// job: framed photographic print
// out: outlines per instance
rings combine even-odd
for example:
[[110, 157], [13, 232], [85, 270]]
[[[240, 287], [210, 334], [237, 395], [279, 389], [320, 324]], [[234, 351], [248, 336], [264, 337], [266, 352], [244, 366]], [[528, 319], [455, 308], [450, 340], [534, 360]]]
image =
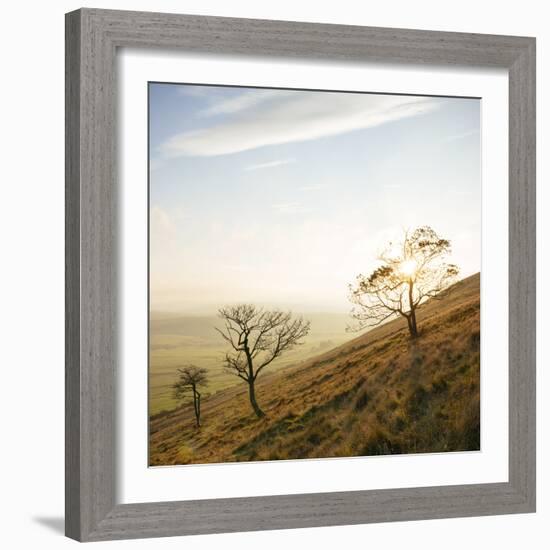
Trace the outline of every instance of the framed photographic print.
[[78, 540], [100, 540], [528, 512], [535, 510], [535, 61], [535, 39], [526, 38], [86, 9], [67, 14], [67, 276], [66, 497], [67, 535]]

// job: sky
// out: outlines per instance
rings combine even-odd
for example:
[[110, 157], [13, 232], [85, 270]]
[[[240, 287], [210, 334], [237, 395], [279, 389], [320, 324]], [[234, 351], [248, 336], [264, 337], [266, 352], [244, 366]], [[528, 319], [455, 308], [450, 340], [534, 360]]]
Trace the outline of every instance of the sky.
[[476, 99], [289, 90], [149, 83], [150, 226], [150, 310], [202, 315], [214, 313], [221, 306], [244, 302], [305, 312], [349, 312], [348, 287], [360, 273], [369, 274], [377, 265], [376, 255], [388, 242], [399, 238], [405, 230], [428, 224], [453, 245], [450, 260], [460, 266], [461, 278], [480, 271], [481, 241], [480, 101]]

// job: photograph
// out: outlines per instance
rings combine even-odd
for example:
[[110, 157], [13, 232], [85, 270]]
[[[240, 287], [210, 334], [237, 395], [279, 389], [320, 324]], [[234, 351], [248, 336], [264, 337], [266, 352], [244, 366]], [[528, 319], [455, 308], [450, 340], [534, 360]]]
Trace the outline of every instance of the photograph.
[[544, 549], [550, 527], [550, 413], [549, 336], [550, 224], [550, 153], [550, 31], [544, 2], [496, 3], [462, 2], [451, 8], [434, 0], [382, 2], [188, 1], [30, 2], [4, 3], [3, 169], [3, 355], [2, 435], [3, 547], [9, 550], [74, 550], [79, 543], [106, 543], [105, 550], [333, 550], [343, 546], [381, 550]]
[[481, 100], [476, 97], [441, 97], [372, 92], [264, 88], [193, 83], [148, 82], [149, 199], [148, 210], [148, 466], [363, 457], [425, 453], [480, 452], [480, 432]]

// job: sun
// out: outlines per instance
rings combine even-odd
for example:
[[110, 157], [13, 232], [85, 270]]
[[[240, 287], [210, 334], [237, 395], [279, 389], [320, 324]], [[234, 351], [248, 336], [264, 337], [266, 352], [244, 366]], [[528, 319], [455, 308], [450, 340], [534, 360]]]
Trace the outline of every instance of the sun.
[[417, 264], [413, 259], [409, 259], [404, 261], [400, 263], [399, 268], [399, 272], [404, 276], [409, 278], [415, 275], [417, 268]]

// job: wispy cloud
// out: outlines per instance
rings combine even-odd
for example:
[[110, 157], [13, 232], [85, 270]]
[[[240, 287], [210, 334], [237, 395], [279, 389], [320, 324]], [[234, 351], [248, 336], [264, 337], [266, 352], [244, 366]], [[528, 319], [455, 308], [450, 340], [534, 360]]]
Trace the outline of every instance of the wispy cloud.
[[272, 207], [280, 213], [285, 214], [301, 214], [306, 213], [311, 211], [311, 209], [299, 203], [295, 202], [287, 203], [273, 204]]
[[305, 192], [313, 191], [317, 191], [325, 189], [329, 187], [329, 184], [323, 183], [319, 184], [312, 184], [303, 186], [299, 188], [302, 191], [307, 191]]
[[252, 171], [271, 168], [277, 167], [288, 164], [294, 162], [294, 159], [283, 159], [279, 160], [276, 160], [268, 162], [250, 165], [245, 167], [244, 171]]
[[226, 103], [225, 112], [242, 112], [238, 119], [233, 118], [214, 126], [178, 134], [169, 139], [160, 146], [161, 153], [167, 157], [188, 156], [214, 156], [231, 154], [271, 145], [306, 141], [373, 127], [430, 112], [439, 107], [439, 102], [434, 98], [317, 92], [288, 92], [269, 91], [272, 100], [258, 108], [261, 103], [251, 99], [248, 92], [234, 98], [233, 111], [229, 111]]
[[223, 99], [218, 101], [214, 100], [210, 106], [198, 113], [203, 116], [210, 116], [224, 114], [231, 114], [250, 109], [268, 101], [278, 98], [289, 92], [284, 92], [277, 90], [251, 90], [232, 97]]
[[478, 135], [480, 130], [476, 129], [471, 130], [460, 133], [451, 135], [444, 138], [444, 141], [447, 142], [463, 139], [474, 135]]

